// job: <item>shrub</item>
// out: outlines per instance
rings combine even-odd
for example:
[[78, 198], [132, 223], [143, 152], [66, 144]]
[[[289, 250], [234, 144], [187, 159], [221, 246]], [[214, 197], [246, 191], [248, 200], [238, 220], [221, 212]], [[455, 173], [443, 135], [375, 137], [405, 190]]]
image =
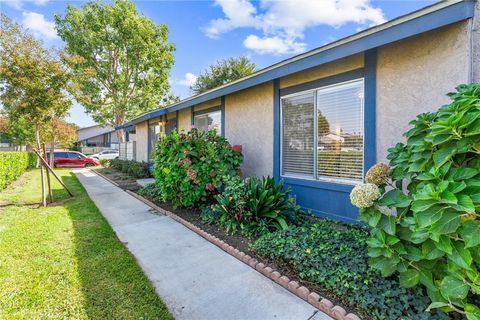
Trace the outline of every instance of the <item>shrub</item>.
[[102, 167], [106, 168], [110, 167], [110, 160], [106, 159], [100, 159], [99, 161]]
[[180, 206], [186, 207], [205, 204], [213, 199], [213, 197], [223, 185], [225, 179], [230, 176], [238, 175], [238, 170], [243, 159], [242, 153], [234, 150], [225, 138], [220, 136], [213, 130], [206, 133], [193, 128], [189, 133], [179, 133], [175, 131], [168, 135], [164, 135], [160, 138], [155, 151], [155, 166], [154, 175], [164, 201], [171, 201], [175, 207]]
[[288, 222], [296, 222], [300, 208], [293, 203], [289, 197], [290, 190], [283, 191], [283, 181], [276, 185], [273, 178], [268, 177], [261, 180], [256, 177], [249, 177], [242, 181], [238, 176], [227, 180], [225, 184], [225, 188], [224, 192], [215, 196], [216, 204], [206, 208], [202, 212], [202, 221], [209, 223], [217, 223], [229, 233], [234, 233], [238, 231], [249, 237], [257, 236], [266, 232], [285, 229], [288, 227]]
[[307, 222], [298, 227], [292, 226], [287, 229], [264, 235], [252, 245], [252, 249], [262, 256], [270, 258], [287, 264], [297, 271], [300, 278], [313, 284], [319, 285], [334, 292], [337, 296], [358, 309], [360, 315], [367, 318], [382, 319], [449, 319], [445, 316], [435, 312], [431, 313], [423, 312], [428, 305], [428, 298], [422, 292], [420, 288], [411, 289], [401, 288], [396, 279], [388, 279], [381, 277], [379, 273], [368, 266], [367, 241], [369, 233], [366, 228], [334, 222], [323, 218], [320, 223]]
[[158, 187], [155, 183], [151, 183], [151, 184], [146, 185], [137, 191], [139, 195], [143, 196], [144, 197], [153, 201], [160, 200], [162, 199], [160, 191]]
[[130, 160], [113, 159], [109, 161], [111, 167], [117, 170], [136, 178], [147, 178], [151, 176], [149, 169], [148, 164], [144, 162], [138, 162]]
[[389, 150], [390, 170], [388, 185], [381, 183], [382, 197], [374, 202], [371, 207], [360, 210], [359, 217], [374, 228], [368, 241], [371, 264], [385, 276], [398, 272], [400, 284], [404, 287], [412, 287], [420, 284], [425, 287], [432, 302], [429, 308], [440, 308], [446, 312], [455, 311], [465, 314], [468, 319], [480, 319], [480, 217], [480, 84], [458, 86], [457, 92], [449, 94], [453, 101], [436, 112], [421, 114], [411, 123], [412, 129], [405, 133], [407, 144], [398, 144]]
[[28, 169], [36, 166], [37, 158], [35, 154], [28, 152], [16, 152], [10, 151], [8, 152], [0, 152], [0, 190], [2, 190], [17, 178]]

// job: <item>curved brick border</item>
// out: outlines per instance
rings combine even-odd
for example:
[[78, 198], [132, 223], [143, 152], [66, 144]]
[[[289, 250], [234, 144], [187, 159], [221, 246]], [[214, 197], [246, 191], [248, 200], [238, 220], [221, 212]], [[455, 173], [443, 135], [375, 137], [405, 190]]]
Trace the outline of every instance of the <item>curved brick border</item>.
[[320, 295], [304, 286], [300, 286], [298, 282], [291, 280], [286, 276], [282, 274], [254, 258], [237, 249], [220, 239], [206, 232], [197, 226], [187, 221], [173, 213], [158, 206], [141, 196], [127, 189], [126, 192], [161, 213], [170, 217], [196, 233], [228, 253], [256, 270], [273, 281], [280, 285], [294, 294], [333, 318], [339, 320], [361, 320], [358, 316], [352, 313], [347, 314], [344, 308], [334, 304], [329, 300], [321, 297]]

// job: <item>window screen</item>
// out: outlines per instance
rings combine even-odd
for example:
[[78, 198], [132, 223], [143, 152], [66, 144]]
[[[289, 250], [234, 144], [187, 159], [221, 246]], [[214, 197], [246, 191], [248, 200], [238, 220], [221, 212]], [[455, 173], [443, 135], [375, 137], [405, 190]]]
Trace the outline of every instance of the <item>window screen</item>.
[[165, 132], [167, 135], [172, 133], [173, 130], [177, 128], [177, 119], [175, 118], [173, 119], [168, 119], [168, 120], [165, 127]]
[[195, 115], [194, 118], [194, 124], [197, 129], [201, 131], [205, 131], [215, 129], [217, 133], [217, 134], [221, 134], [221, 111], [213, 111], [215, 112], [210, 112], [205, 114]]
[[287, 96], [281, 100], [282, 131], [281, 152], [281, 173], [285, 176], [303, 177], [324, 180], [333, 180], [344, 183], [354, 183], [363, 180], [364, 138], [363, 118], [364, 112], [364, 92], [363, 79], [348, 82], [320, 88], [304, 93]]
[[282, 175], [299, 175], [313, 178], [314, 174], [314, 92], [282, 99], [282, 124], [283, 128], [282, 137]]
[[160, 127], [158, 123], [154, 123], [156, 124], [150, 124], [149, 127], [149, 132], [150, 152], [148, 159], [150, 160], [157, 144], [160, 136]]
[[357, 181], [361, 181], [363, 177], [363, 83], [362, 80], [345, 84], [337, 85], [322, 89], [317, 91], [318, 143], [318, 168], [317, 172], [318, 178], [333, 178]]

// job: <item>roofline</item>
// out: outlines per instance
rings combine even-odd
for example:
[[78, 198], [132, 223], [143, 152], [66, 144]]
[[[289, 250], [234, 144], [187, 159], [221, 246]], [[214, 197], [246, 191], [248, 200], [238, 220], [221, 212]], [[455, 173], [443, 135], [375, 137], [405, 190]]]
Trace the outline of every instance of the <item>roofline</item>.
[[155, 117], [186, 108], [238, 91], [283, 77], [287, 75], [305, 70], [391, 43], [401, 40], [457, 22], [471, 18], [474, 14], [474, 0], [447, 0], [431, 5], [389, 21], [304, 53], [282, 61], [260, 70], [250, 75], [200, 94], [189, 97], [168, 107], [147, 112], [133, 119], [129, 122], [116, 128], [120, 129]]
[[91, 136], [88, 137], [80, 140], [76, 140], [76, 142], [86, 141], [86, 140], [96, 137], [101, 136], [106, 134], [110, 134], [116, 131], [118, 129], [116, 129], [106, 132]]

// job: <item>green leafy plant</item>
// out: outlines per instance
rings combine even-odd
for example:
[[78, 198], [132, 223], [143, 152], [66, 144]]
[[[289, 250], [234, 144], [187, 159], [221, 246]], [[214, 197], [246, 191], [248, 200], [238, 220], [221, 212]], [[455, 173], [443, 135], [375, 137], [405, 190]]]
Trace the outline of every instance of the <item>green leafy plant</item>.
[[217, 134], [215, 130], [204, 132], [193, 128], [189, 133], [179, 133], [174, 130], [170, 135], [164, 135], [160, 137], [155, 152], [155, 166], [154, 173], [156, 182], [164, 201], [170, 201], [175, 206], [181, 206], [185, 207], [201, 205], [209, 202], [222, 186], [227, 177], [238, 175], [240, 166], [243, 160], [241, 152], [234, 150], [227, 140]]
[[100, 159], [99, 161], [102, 167], [107, 168], [111, 167], [110, 166], [110, 160], [108, 159]]
[[158, 187], [155, 183], [151, 183], [146, 185], [137, 191], [138, 194], [148, 199], [153, 201], [157, 201], [162, 199], [160, 191]]
[[272, 231], [286, 229], [289, 222], [297, 222], [300, 211], [300, 207], [294, 204], [289, 196], [290, 189], [284, 190], [283, 182], [276, 184], [273, 178], [267, 177], [260, 179], [256, 177], [249, 177], [242, 181], [239, 177], [234, 177], [226, 181], [224, 192], [215, 197], [216, 203], [210, 207], [206, 208], [202, 211], [202, 218], [204, 222], [211, 223], [217, 223], [230, 233], [234, 233], [238, 231], [249, 237], [256, 236]]
[[131, 160], [111, 159], [113, 160], [109, 160], [110, 167], [117, 170], [136, 178], [147, 178], [151, 177], [150, 171], [147, 163], [143, 162], [138, 162]]
[[8, 186], [12, 182], [16, 179], [28, 169], [30, 168], [34, 168], [36, 165], [37, 158], [35, 154], [28, 152], [14, 152], [10, 151], [8, 152], [0, 152], [0, 190], [1, 190]]
[[401, 288], [397, 279], [393, 278], [384, 278], [375, 270], [368, 266], [367, 243], [369, 236], [369, 230], [365, 227], [344, 224], [326, 219], [315, 219], [315, 221], [308, 221], [297, 227], [291, 226], [287, 229], [263, 235], [252, 245], [252, 249], [260, 255], [288, 265], [297, 272], [300, 278], [313, 285], [318, 285], [335, 293], [337, 297], [357, 309], [358, 314], [362, 317], [373, 319], [413, 319], [417, 320], [438, 319], [449, 319], [446, 315], [436, 311], [424, 312], [430, 301], [420, 288]]
[[438, 308], [446, 312], [455, 311], [464, 315], [470, 320], [480, 319], [480, 185], [480, 84], [460, 85], [456, 92], [449, 94], [453, 101], [448, 105], [442, 106], [437, 112], [421, 114], [411, 123], [412, 127], [406, 134], [407, 144], [400, 143], [389, 150], [390, 169], [389, 178], [377, 186], [383, 195], [372, 202], [371, 206], [360, 210], [359, 218], [367, 222], [373, 229], [368, 245], [371, 265], [386, 277], [398, 272], [400, 284], [404, 287], [413, 287], [420, 284], [425, 287], [432, 302], [429, 309]]

